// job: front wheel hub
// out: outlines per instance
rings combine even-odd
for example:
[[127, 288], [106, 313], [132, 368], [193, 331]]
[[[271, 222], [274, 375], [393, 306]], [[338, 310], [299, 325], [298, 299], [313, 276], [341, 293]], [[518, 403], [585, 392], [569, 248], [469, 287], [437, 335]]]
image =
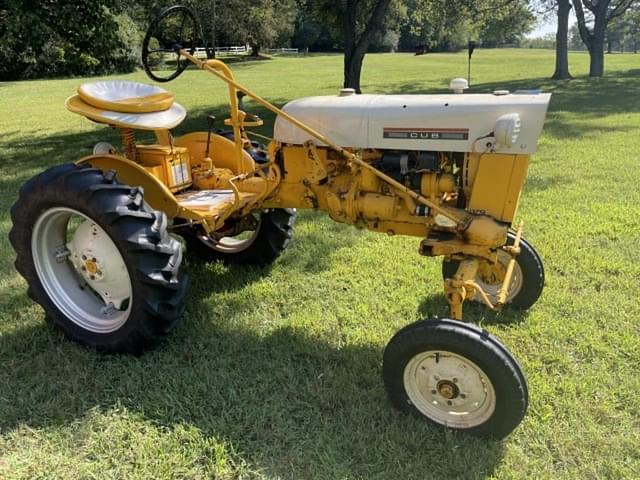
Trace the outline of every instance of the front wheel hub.
[[454, 399], [458, 397], [460, 393], [459, 389], [456, 384], [448, 380], [441, 380], [437, 385], [437, 392], [444, 398], [449, 400]]
[[404, 371], [404, 385], [408, 396], [412, 403], [421, 413], [437, 423], [454, 428], [470, 428], [481, 424], [488, 420], [494, 412], [496, 404], [496, 396], [494, 388], [485, 372], [471, 360], [455, 353], [444, 351], [425, 351], [414, 356], [408, 363]]

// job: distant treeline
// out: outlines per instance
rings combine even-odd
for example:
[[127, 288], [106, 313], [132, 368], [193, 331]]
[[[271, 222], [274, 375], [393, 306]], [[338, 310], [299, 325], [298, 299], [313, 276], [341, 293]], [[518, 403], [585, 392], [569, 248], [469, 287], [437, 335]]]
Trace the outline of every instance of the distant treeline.
[[[344, 33], [343, 14], [344, 2], [324, 0], [142, 0], [133, 2], [126, 0], [4, 0], [0, 8], [0, 80], [69, 75], [90, 75], [132, 71], [139, 66], [141, 40], [149, 22], [160, 9], [175, 2], [191, 5], [201, 17], [206, 41], [210, 42], [214, 38], [217, 45], [250, 45], [253, 54], [258, 55], [262, 47], [295, 47], [312, 51], [342, 51]], [[369, 47], [369, 51], [413, 51], [417, 49], [429, 51], [454, 51], [464, 47], [471, 38], [485, 47], [522, 45], [535, 20], [527, 0], [391, 0], [382, 29], [377, 32]], [[364, 19], [357, 24], [360, 29], [367, 28]]]
[[[637, 11], [630, 10], [627, 14], [615, 21], [611, 22], [608, 26], [605, 39], [606, 51], [610, 53], [615, 52], [631, 52], [638, 53], [640, 50], [640, 16]], [[526, 48], [555, 49], [556, 45], [555, 33], [549, 33], [541, 37], [531, 38], [526, 38], [521, 41], [520, 46]], [[576, 51], [588, 51], [582, 40], [578, 30], [578, 26], [575, 24], [569, 29], [568, 44], [569, 50]]]

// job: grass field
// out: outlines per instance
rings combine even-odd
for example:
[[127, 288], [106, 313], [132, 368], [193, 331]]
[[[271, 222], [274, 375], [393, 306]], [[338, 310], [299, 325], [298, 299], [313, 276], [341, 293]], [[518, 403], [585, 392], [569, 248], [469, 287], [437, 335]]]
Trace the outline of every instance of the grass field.
[[[288, 478], [294, 479], [553, 478], [640, 478], [640, 312], [637, 282], [640, 266], [640, 55], [607, 55], [605, 78], [587, 79], [587, 55], [571, 54], [573, 82], [551, 82], [552, 51], [478, 51], [474, 54], [472, 91], [539, 87], [554, 93], [539, 151], [532, 164], [519, 214], [526, 220], [526, 236], [537, 247], [545, 263], [547, 283], [541, 300], [526, 314], [492, 314], [479, 307], [467, 307], [465, 316], [498, 336], [520, 361], [529, 379], [530, 407], [524, 422], [503, 442], [483, 441], [435, 429], [395, 411], [387, 401], [380, 374], [382, 350], [394, 332], [412, 320], [447, 313], [440, 277], [440, 262], [419, 257], [416, 239], [381, 236], [336, 224], [317, 212], [300, 213], [294, 243], [270, 270], [185, 264], [192, 281], [184, 323], [157, 348], [141, 357], [99, 355], [67, 341], [44, 323], [42, 310], [25, 297], [25, 284], [13, 268], [13, 253], [8, 242], [9, 210], [22, 183], [45, 167], [81, 158], [97, 140], [117, 141], [115, 132], [68, 113], [62, 104], [83, 79], [0, 83], [0, 478]], [[238, 78], [278, 105], [303, 95], [336, 93], [341, 83], [341, 56], [312, 56], [240, 64], [234, 68]], [[365, 92], [422, 93], [445, 90], [450, 78], [466, 75], [466, 53], [417, 56], [401, 54], [367, 55], [362, 84]], [[204, 128], [206, 113], [224, 117], [224, 86], [203, 72], [189, 71], [169, 86], [191, 114], [177, 132]], [[122, 77], [145, 82], [142, 72]], [[273, 118], [255, 107], [271, 125]]]

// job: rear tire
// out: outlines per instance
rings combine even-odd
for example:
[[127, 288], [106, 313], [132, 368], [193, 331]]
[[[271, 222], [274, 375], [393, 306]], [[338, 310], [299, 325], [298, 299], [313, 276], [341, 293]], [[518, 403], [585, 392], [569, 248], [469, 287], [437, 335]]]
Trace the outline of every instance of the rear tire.
[[385, 386], [391, 401], [399, 409], [422, 417], [432, 424], [457, 430], [479, 437], [504, 438], [523, 420], [528, 404], [528, 392], [525, 378], [518, 363], [498, 340], [487, 332], [469, 324], [448, 319], [428, 320], [415, 322], [402, 329], [391, 340], [384, 351], [383, 372]]
[[296, 215], [296, 209], [270, 209], [260, 213], [256, 230], [252, 232], [251, 236], [243, 240], [236, 240], [232, 237], [225, 237], [218, 241], [211, 237], [207, 236], [203, 230], [197, 227], [180, 228], [176, 230], [185, 240], [187, 247], [187, 252], [202, 261], [209, 262], [221, 261], [226, 264], [266, 266], [274, 262], [291, 242]]
[[[21, 188], [18, 199], [11, 209], [13, 225], [9, 238], [17, 255], [15, 267], [28, 283], [28, 295], [44, 309], [47, 320], [61, 329], [71, 339], [101, 351], [139, 353], [175, 327], [182, 315], [187, 279], [178, 272], [182, 257], [181, 244], [167, 233], [167, 219], [164, 213], [152, 210], [144, 201], [142, 189], [121, 184], [115, 180], [115, 173], [73, 164], [64, 164], [50, 169], [32, 178]], [[82, 222], [72, 232], [72, 222]], [[111, 297], [118, 299], [108, 303]]]

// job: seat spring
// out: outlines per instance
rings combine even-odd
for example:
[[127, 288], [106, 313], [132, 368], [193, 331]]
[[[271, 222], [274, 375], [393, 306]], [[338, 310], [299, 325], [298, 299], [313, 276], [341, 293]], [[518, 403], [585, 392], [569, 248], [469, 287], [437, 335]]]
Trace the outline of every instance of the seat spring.
[[124, 128], [120, 130], [122, 144], [125, 150], [126, 155], [130, 160], [135, 161], [137, 156], [135, 140], [135, 133], [133, 129], [126, 129]]

